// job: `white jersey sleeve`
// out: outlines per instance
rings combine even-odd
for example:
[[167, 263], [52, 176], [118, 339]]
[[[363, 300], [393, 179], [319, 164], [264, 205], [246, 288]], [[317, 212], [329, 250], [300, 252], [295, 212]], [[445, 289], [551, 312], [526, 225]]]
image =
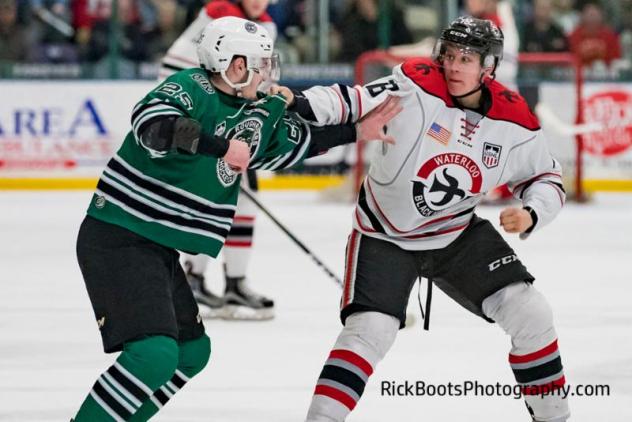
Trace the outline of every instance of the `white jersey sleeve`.
[[404, 96], [410, 94], [413, 88], [409, 81], [398, 71], [399, 65], [391, 75], [375, 80], [364, 86], [357, 85], [353, 87], [337, 84], [326, 87], [318, 86], [303, 91], [303, 95], [307, 98], [316, 119], [313, 123], [317, 126], [350, 123], [354, 123], [383, 102], [389, 95], [396, 96]]
[[[562, 172], [561, 165], [549, 153], [545, 137], [542, 130], [538, 130], [533, 137], [513, 147], [506, 166], [513, 178], [508, 183], [509, 188], [517, 199], [521, 200], [524, 206], [532, 207], [537, 216], [537, 222], [531, 232], [537, 230], [551, 222], [560, 211], [564, 204], [566, 196], [562, 183]], [[521, 238], [526, 238], [529, 234], [522, 234]]]

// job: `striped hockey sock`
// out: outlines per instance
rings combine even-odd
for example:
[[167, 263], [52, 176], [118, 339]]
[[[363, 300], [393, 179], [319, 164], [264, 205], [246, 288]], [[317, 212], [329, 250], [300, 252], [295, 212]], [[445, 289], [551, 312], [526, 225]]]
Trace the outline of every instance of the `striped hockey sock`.
[[205, 367], [208, 362], [211, 351], [210, 338], [205, 334], [197, 339], [179, 343], [179, 360], [178, 367], [170, 380], [156, 390], [153, 394], [131, 418], [130, 422], [142, 422], [147, 421], [153, 416], [160, 411], [175, 394], [184, 387], [185, 384]]
[[368, 378], [373, 374], [373, 368], [371, 364], [361, 356], [349, 350], [335, 349], [331, 352], [318, 379], [314, 394], [330, 398], [340, 403], [350, 411], [354, 409], [364, 391]]
[[254, 232], [255, 216], [235, 215], [230, 231], [226, 239], [223, 250], [225, 265], [226, 275], [230, 277], [244, 277], [249, 263], [252, 252], [253, 236]]
[[174, 339], [163, 336], [152, 336], [135, 342], [125, 343], [123, 351], [115, 363], [99, 377], [75, 417], [75, 422], [128, 421], [152, 395], [156, 389], [172, 376], [178, 362], [178, 346]]
[[560, 388], [565, 384], [565, 380], [563, 368], [556, 338], [556, 340], [548, 345], [538, 350], [528, 354], [522, 355], [509, 354], [509, 361], [517, 382], [523, 387], [522, 390], [524, 395], [537, 395], [550, 393]]
[[[117, 362], [112, 366], [99, 377], [88, 396], [97, 404], [100, 409], [94, 409], [90, 414], [104, 413], [99, 410], [103, 410], [112, 419], [90, 419], [93, 420], [110, 420], [123, 421], [128, 420], [152, 393], [151, 389], [139, 379], [133, 375]], [[80, 421], [83, 413], [81, 409], [75, 420]], [[82, 408], [83, 410], [90, 407], [87, 399]]]
[[366, 385], [376, 366], [383, 358], [394, 342], [400, 323], [397, 318], [376, 312], [363, 312], [353, 314], [346, 319], [345, 326], [338, 338], [319, 376], [307, 417], [307, 422], [339, 422], [344, 421], [348, 414], [355, 408], [363, 393]]
[[136, 422], [147, 421], [154, 415], [160, 411], [167, 403], [190, 379], [179, 370], [176, 370], [172, 378], [166, 383], [155, 391], [129, 420], [131, 422]]
[[542, 348], [531, 353], [519, 355], [509, 353], [509, 362], [514, 373], [516, 380], [522, 387], [521, 389], [528, 409], [535, 421], [550, 422], [565, 422], [569, 415], [568, 404], [560, 390], [565, 384], [565, 377], [556, 338], [553, 342]]

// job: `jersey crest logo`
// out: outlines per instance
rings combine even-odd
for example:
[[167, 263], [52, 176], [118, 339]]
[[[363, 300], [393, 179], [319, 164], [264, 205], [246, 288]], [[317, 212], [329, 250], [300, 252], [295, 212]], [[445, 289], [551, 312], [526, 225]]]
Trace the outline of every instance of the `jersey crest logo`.
[[428, 217], [454, 205], [467, 198], [480, 193], [482, 182], [482, 173], [476, 162], [464, 155], [456, 153], [446, 153], [435, 156], [423, 164], [417, 174], [417, 179], [412, 181], [413, 187], [413, 200], [418, 211], [423, 217]]
[[97, 195], [95, 201], [95, 207], [99, 209], [100, 209], [104, 208], [106, 203], [106, 199], [105, 197], [101, 195]]
[[[241, 122], [234, 127], [228, 130], [225, 136], [228, 140], [237, 138], [247, 142], [250, 148], [250, 156], [254, 157], [256, 154], [260, 145], [261, 135], [261, 130], [263, 126], [263, 122], [257, 118], [250, 118]], [[226, 187], [231, 186], [237, 179], [238, 174], [227, 165], [223, 159], [219, 159], [217, 162], [217, 172], [220, 182]]]
[[226, 121], [222, 121], [221, 123], [216, 126], [215, 133], [213, 133], [217, 136], [222, 136], [224, 133], [226, 129]]
[[489, 169], [493, 168], [498, 166], [501, 152], [502, 148], [501, 146], [485, 142], [483, 146], [482, 160], [484, 165]]

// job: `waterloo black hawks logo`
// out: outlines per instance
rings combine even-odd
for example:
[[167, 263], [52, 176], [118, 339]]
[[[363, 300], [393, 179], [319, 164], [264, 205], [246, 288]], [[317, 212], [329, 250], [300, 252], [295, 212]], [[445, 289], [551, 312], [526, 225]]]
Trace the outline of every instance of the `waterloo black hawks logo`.
[[[261, 129], [263, 125], [262, 121], [257, 118], [251, 118], [243, 121], [234, 127], [228, 130], [224, 136], [228, 140], [237, 138], [242, 140], [249, 144], [251, 158], [255, 155], [260, 145], [261, 135]], [[229, 186], [233, 184], [237, 178], [238, 174], [231, 169], [222, 158], [217, 161], [217, 172], [220, 182], [225, 186]]]
[[418, 211], [423, 217], [428, 217], [459, 202], [480, 192], [482, 184], [482, 173], [475, 161], [465, 155], [454, 153], [446, 153], [435, 156], [422, 165], [417, 174], [417, 179], [412, 181], [413, 185], [413, 200]]

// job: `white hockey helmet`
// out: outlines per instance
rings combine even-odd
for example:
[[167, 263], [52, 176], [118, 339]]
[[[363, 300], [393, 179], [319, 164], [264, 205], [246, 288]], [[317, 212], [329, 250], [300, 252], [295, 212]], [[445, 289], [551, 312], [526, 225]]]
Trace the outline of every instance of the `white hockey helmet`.
[[[213, 73], [220, 73], [224, 81], [233, 88], [238, 90], [250, 84], [254, 72], [262, 73], [264, 80], [278, 80], [280, 73], [279, 56], [273, 53], [273, 41], [266, 29], [254, 22], [245, 19], [234, 17], [224, 17], [214, 20], [205, 27], [198, 40], [197, 51], [201, 67]], [[226, 77], [225, 73], [235, 56], [243, 56], [246, 60], [246, 65], [249, 72], [247, 81], [242, 83], [233, 83]]]

